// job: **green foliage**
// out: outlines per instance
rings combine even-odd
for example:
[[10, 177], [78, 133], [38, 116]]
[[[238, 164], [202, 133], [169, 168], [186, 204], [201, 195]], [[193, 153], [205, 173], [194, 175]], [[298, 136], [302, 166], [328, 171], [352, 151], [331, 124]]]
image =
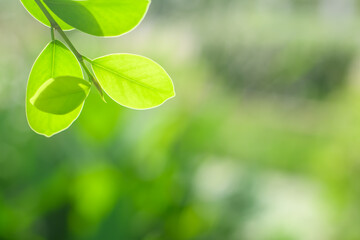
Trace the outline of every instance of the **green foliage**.
[[45, 3], [53, 12], [67, 23], [79, 30], [96, 36], [117, 36], [128, 32], [137, 26], [146, 14], [150, 1], [148, 0], [112, 0], [108, 1], [92, 0], [85, 1], [65, 0], [44, 0]]
[[[36, 61], [29, 78], [26, 101], [26, 109], [29, 125], [35, 132], [49, 137], [69, 127], [79, 115], [93, 83], [103, 99], [103, 90], [118, 103], [124, 106], [135, 109], [149, 109], [160, 105], [170, 98], [175, 96], [174, 86], [169, 76], [161, 66], [151, 60], [141, 56], [126, 54], [114, 54], [99, 58], [93, 61], [79, 53], [63, 31], [75, 28], [86, 33], [98, 36], [117, 36], [128, 32], [136, 27], [144, 17], [150, 4], [149, 0], [116, 0], [109, 1], [91, 0], [85, 1], [63, 0], [21, 0], [25, 8], [38, 20], [44, 24], [51, 27], [51, 35], [53, 40], [45, 49]], [[65, 41], [69, 48], [55, 39], [54, 29], [58, 32]], [[91, 63], [95, 76], [87, 66], [84, 61]], [[89, 81], [83, 80], [82, 69], [86, 74]]]
[[137, 109], [145, 109], [155, 107], [161, 104], [168, 99], [174, 97], [175, 94], [172, 82], [169, 76], [161, 66], [149, 59], [140, 56], [128, 54], [115, 54], [95, 59], [92, 63], [92, 67], [96, 76], [97, 76], [102, 87], [107, 94], [113, 99], [120, 104], [127, 107]]
[[[21, 0], [21, 1], [23, 5], [32, 16], [40, 22], [49, 27], [51, 26], [50, 22], [49, 21], [39, 7], [34, 0]], [[63, 30], [70, 30], [74, 28], [67, 24], [59, 18], [53, 13], [51, 11], [48, 7], [45, 6], [50, 13], [54, 18], [57, 23], [58, 23]]]
[[[38, 136], [28, 129], [23, 114], [24, 72], [47, 42], [48, 31], [29, 17], [18, 1], [0, 1], [0, 50], [2, 57], [0, 64], [0, 239], [19, 240], [265, 240], [295, 239], [360, 240], [360, 200], [359, 181], [360, 131], [359, 52], [360, 20], [356, 8], [360, 1], [295, 0], [312, 7], [313, 15], [295, 7], [293, 1], [215, 0], [186, 1], [180, 0], [155, 0], [147, 17], [149, 32], [120, 39], [89, 38], [86, 34], [74, 34], [74, 40], [85, 53], [93, 58], [113, 52], [141, 53], [161, 63], [176, 81], [177, 98], [152, 111], [136, 111], [122, 107], [107, 97], [108, 104], [104, 104], [95, 88], [89, 94], [81, 114], [71, 129], [50, 139]], [[316, 98], [306, 93], [327, 91], [326, 97]], [[221, 34], [215, 34], [214, 29], [221, 29]], [[252, 5], [245, 9], [244, 1]], [[348, 8], [350, 1], [354, 7]]]
[[34, 106], [30, 102], [30, 100], [47, 80], [65, 75], [79, 78], [83, 78], [81, 68], [75, 57], [65, 45], [58, 41], [52, 41], [43, 51], [37, 59], [31, 71], [27, 87], [26, 106], [27, 119], [30, 126], [35, 132], [49, 137], [69, 127], [80, 114], [82, 107], [81, 106], [69, 113], [62, 115], [56, 115], [44, 112]]
[[63, 115], [73, 111], [81, 105], [85, 100], [90, 90], [91, 86], [89, 82], [79, 78], [68, 76], [60, 76], [62, 77], [52, 78], [46, 81], [37, 91], [34, 96], [30, 99], [30, 103], [40, 110], [52, 114]]

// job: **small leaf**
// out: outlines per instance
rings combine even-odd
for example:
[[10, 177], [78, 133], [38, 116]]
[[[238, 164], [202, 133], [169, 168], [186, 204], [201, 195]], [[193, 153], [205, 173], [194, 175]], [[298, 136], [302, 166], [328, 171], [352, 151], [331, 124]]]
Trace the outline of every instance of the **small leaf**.
[[68, 24], [86, 33], [97, 36], [118, 36], [130, 31], [138, 25], [144, 17], [150, 4], [150, 0], [88, 0], [84, 1], [74, 0], [43, 0], [48, 7], [59, 17]]
[[[21, 0], [22, 3], [26, 10], [37, 20], [41, 23], [49, 27], [51, 27], [50, 23], [44, 14], [34, 0]], [[50, 13], [54, 18], [55, 20], [63, 30], [71, 30], [75, 28], [67, 24], [59, 18], [44, 4], [44, 5]], [[42, 2], [44, 1], [42, 0], [41, 0]]]
[[155, 107], [160, 105], [170, 98], [174, 97], [175, 95], [174, 87], [171, 79], [164, 69], [161, 66], [149, 59], [141, 56], [129, 54], [113, 54], [96, 59], [92, 61], [92, 68], [100, 84], [106, 93], [114, 100], [118, 103], [124, 106], [135, 109], [146, 109]]
[[35, 94], [30, 100], [31, 105], [32, 104], [41, 111], [53, 114], [62, 115], [66, 114], [74, 110], [82, 104], [85, 100], [89, 92], [91, 86], [90, 83], [85, 80], [79, 78], [68, 76], [62, 76], [60, 77], [52, 78], [46, 81], [38, 90]]
[[30, 98], [33, 97], [38, 90], [47, 80], [61, 76], [71, 76], [79, 78], [83, 78], [82, 70], [76, 58], [65, 45], [58, 41], [53, 41], [47, 45], [35, 62], [30, 74], [27, 87], [26, 100], [26, 113], [29, 126], [37, 133], [49, 137], [66, 129], [77, 119], [82, 109], [82, 105], [77, 108], [73, 111], [64, 115], [57, 115], [44, 112], [38, 109], [30, 103]]

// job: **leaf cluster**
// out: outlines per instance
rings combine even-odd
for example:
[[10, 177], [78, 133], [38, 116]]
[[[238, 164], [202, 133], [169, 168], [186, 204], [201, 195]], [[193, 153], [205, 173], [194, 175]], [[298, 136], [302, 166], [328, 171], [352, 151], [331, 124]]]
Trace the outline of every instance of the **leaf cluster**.
[[[76, 29], [91, 35], [105, 37], [119, 36], [133, 30], [143, 19], [150, 5], [150, 0], [88, 0], [84, 1], [70, 0], [21, 0], [24, 6], [33, 17], [43, 24], [51, 28], [52, 40], [41, 53], [34, 64], [29, 77], [26, 98], [26, 112], [29, 125], [36, 133], [50, 137], [68, 128], [77, 118], [80, 114], [87, 97], [93, 85], [99, 91], [100, 95], [104, 100], [103, 92], [120, 105], [130, 108], [140, 110], [157, 107], [175, 95], [174, 87], [171, 79], [165, 70], [158, 64], [148, 58], [132, 54], [112, 54], [92, 60], [79, 53], [69, 39], [64, 31]], [[55, 38], [54, 30], [58, 32], [67, 45]], [[86, 65], [85, 61], [91, 64], [91, 69]]]

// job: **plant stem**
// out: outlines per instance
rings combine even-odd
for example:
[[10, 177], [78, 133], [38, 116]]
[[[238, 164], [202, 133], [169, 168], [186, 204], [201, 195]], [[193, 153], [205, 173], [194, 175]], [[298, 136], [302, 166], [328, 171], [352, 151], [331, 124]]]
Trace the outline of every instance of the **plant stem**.
[[46, 17], [50, 23], [52, 31], [52, 37], [54, 37], [53, 33], [53, 29], [54, 29], [59, 33], [66, 43], [75, 56], [89, 78], [91, 82], [93, 82], [95, 86], [99, 92], [103, 100], [105, 101], [102, 89], [98, 81], [97, 80], [90, 71], [86, 65], [84, 61], [84, 58], [91, 61], [91, 60], [87, 58], [80, 54], [70, 40], [65, 33], [46, 8], [43, 3], [39, 0], [34, 0]]
[[90, 63], [94, 62], [92, 60], [84, 56], [83, 55], [83, 59], [88, 62]]
[[53, 42], [55, 40], [55, 36], [54, 29], [55, 28], [51, 27], [51, 38]]

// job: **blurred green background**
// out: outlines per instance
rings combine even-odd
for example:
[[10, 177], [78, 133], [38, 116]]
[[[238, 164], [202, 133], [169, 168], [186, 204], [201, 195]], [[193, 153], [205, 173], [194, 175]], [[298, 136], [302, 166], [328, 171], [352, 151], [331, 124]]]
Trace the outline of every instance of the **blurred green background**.
[[94, 90], [89, 98], [81, 116], [70, 129], [50, 139], [35, 134], [28, 128], [24, 110], [26, 82], [33, 62], [50, 39], [49, 30], [32, 18], [17, 0], [0, 0], [0, 240], [80, 239], [139, 240], [360, 240], [360, 0], [154, 0], [145, 21], [134, 31], [119, 38], [101, 39], [77, 32], [69, 32], [69, 36], [82, 53], [91, 58], [115, 52], [126, 52], [144, 55], [160, 63], [172, 75], [178, 96], [159, 108], [148, 111], [128, 110], [111, 102], [104, 104]]

